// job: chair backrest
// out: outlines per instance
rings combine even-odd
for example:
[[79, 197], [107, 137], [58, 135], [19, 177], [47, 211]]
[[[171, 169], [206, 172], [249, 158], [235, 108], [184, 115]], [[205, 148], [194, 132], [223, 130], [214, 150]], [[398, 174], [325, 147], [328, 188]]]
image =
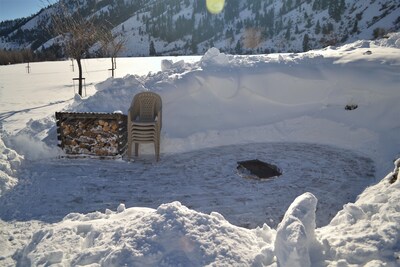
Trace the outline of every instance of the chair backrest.
[[162, 104], [161, 97], [157, 94], [153, 92], [143, 92], [136, 94], [132, 102], [130, 112], [131, 110], [131, 115], [134, 120], [138, 117], [140, 121], [153, 121], [158, 113], [162, 108]]

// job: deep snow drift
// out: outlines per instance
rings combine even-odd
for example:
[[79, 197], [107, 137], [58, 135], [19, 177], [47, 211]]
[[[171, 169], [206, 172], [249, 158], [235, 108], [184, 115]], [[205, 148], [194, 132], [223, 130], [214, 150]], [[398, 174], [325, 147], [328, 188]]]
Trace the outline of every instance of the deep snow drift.
[[[299, 54], [282, 54], [247, 56], [230, 56], [211, 48], [199, 61], [164, 61], [158, 66], [161, 71], [144, 76], [134, 75], [103, 81], [96, 75], [96, 88], [89, 84], [89, 97], [71, 99], [71, 86], [63, 85], [68, 81], [60, 78], [57, 92], [38, 79], [36, 85], [38, 92], [52, 91], [48, 104], [38, 93], [38, 103], [32, 93], [24, 105], [5, 103], [0, 117], [3, 127], [0, 148], [1, 195], [0, 200], [0, 265], [11, 266], [15, 265], [166, 266], [242, 265], [249, 266], [319, 266], [396, 266], [400, 264], [399, 160], [392, 165], [393, 160], [399, 157], [399, 130], [400, 34], [393, 34], [387, 39], [376, 41], [360, 41], [340, 47], [329, 47], [323, 50]], [[91, 159], [59, 159], [52, 112], [60, 109], [59, 105], [71, 103], [65, 110], [99, 112], [127, 111], [134, 94], [144, 89], [158, 92], [163, 98], [163, 119], [161, 163], [154, 163], [152, 146], [144, 146], [136, 162], [127, 162], [122, 159], [104, 162]], [[285, 175], [272, 181], [264, 182], [244, 180], [234, 172], [236, 162], [247, 157], [269, 160], [283, 169]], [[12, 87], [10, 65], [1, 69], [0, 92], [9, 100]], [[357, 105], [357, 109], [345, 110], [346, 105]], [[57, 102], [56, 93], [65, 102]], [[26, 127], [20, 127], [21, 122], [28, 122]]]

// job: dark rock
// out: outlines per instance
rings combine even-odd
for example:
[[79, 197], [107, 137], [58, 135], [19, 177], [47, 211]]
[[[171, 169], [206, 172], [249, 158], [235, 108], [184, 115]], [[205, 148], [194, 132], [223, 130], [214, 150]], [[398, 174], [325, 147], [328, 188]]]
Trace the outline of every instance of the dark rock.
[[345, 106], [345, 110], [353, 110], [359, 107], [358, 106], [357, 104], [349, 104]]

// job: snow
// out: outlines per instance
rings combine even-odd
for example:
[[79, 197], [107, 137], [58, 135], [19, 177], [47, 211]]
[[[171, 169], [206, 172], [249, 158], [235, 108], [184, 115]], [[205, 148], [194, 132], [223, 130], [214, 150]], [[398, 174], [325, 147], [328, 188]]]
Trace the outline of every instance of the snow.
[[[109, 59], [85, 59], [85, 73], [88, 96], [74, 97], [71, 61], [30, 64], [33, 72], [26, 74], [25, 65], [0, 66], [0, 124], [0, 266], [83, 266], [233, 266], [398, 266], [400, 262], [399, 151], [400, 113], [398, 88], [400, 59], [399, 47], [400, 33], [395, 33], [387, 39], [376, 41], [359, 41], [339, 47], [330, 47], [305, 53], [243, 56], [232, 56], [211, 48], [203, 57], [128, 58], [118, 59], [117, 78], [108, 78]], [[160, 161], [155, 163], [153, 145], [141, 146], [140, 157], [130, 162], [122, 158], [111, 160], [63, 158], [63, 153], [57, 146], [54, 112], [59, 110], [82, 112], [126, 112], [135, 93], [146, 90], [158, 92], [163, 100], [163, 123]], [[268, 181], [244, 179], [236, 172], [237, 161], [257, 159], [277, 165], [284, 175]], [[359, 108], [349, 111], [344, 109], [347, 104], [357, 104]]]
[[390, 181], [395, 171], [385, 177], [381, 182], [374, 186], [368, 188], [361, 194], [356, 202], [347, 204], [344, 207], [335, 217], [330, 224], [317, 230], [317, 234], [320, 238], [326, 252], [327, 260], [332, 265], [338, 258], [344, 263], [362, 266], [386, 266], [398, 266], [399, 262], [399, 246], [400, 216], [398, 206], [399, 200], [399, 177], [397, 174], [397, 181], [391, 184]]
[[310, 266], [311, 264], [310, 254], [314, 255], [313, 250], [318, 250], [313, 246], [317, 246], [317, 241], [315, 237], [315, 221], [316, 217], [315, 213], [317, 205], [317, 198], [310, 193], [305, 193], [294, 200], [294, 201], [288, 209], [282, 221], [279, 225], [277, 231], [275, 243], [275, 253], [280, 266]]
[[2, 195], [16, 185], [18, 181], [16, 175], [17, 170], [21, 164], [22, 158], [21, 156], [17, 154], [14, 150], [10, 149], [4, 144], [3, 140], [0, 139], [0, 196]]

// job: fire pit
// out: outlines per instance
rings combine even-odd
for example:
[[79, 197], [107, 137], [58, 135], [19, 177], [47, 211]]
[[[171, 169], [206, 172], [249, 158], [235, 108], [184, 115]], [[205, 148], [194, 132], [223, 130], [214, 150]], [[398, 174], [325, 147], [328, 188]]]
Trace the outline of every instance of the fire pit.
[[282, 175], [282, 173], [280, 169], [275, 165], [264, 162], [257, 159], [253, 160], [241, 161], [237, 162], [238, 166], [237, 167], [238, 173], [241, 177], [255, 179], [269, 179], [277, 177], [281, 175]]

